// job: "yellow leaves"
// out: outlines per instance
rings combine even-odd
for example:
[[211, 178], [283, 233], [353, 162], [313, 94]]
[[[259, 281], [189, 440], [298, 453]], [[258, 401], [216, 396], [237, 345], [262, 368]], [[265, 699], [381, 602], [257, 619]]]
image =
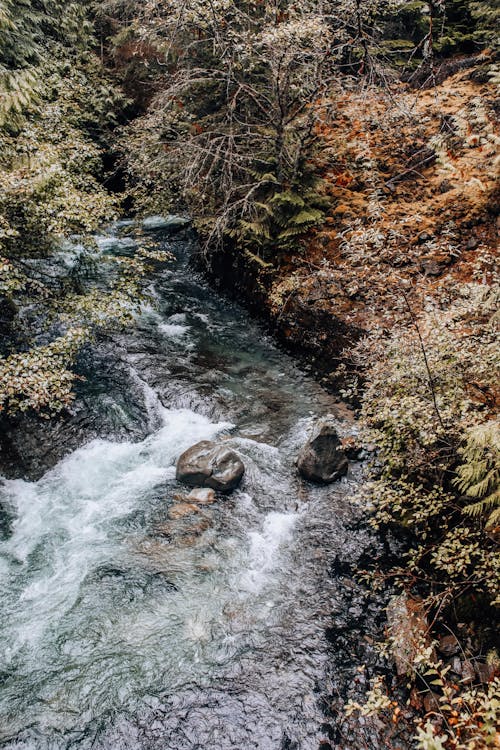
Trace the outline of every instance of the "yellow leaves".
[[47, 409], [51, 414], [70, 404], [73, 398], [72, 388], [76, 375], [67, 369], [73, 362], [78, 349], [89, 336], [89, 331], [83, 328], [74, 328], [48, 345], [36, 347], [27, 352], [15, 354], [0, 359], [0, 410], [5, 410], [9, 412]]
[[[38, 288], [32, 279], [23, 277], [9, 260], [0, 257], [0, 291], [10, 292], [15, 298], [21, 294], [28, 298], [29, 305], [43, 312], [48, 325], [67, 331], [47, 345], [40, 346], [33, 342], [31, 349], [0, 358], [0, 410], [10, 412], [33, 410], [52, 414], [69, 405], [73, 398], [72, 389], [76, 376], [71, 370], [76, 355], [82, 344], [90, 339], [95, 331], [120, 328], [131, 324], [144, 296], [142, 281], [149, 270], [152, 262], [166, 262], [172, 258], [171, 253], [146, 245], [138, 250], [135, 258], [104, 256], [100, 258], [101, 270], [106, 271], [97, 284], [81, 280], [78, 293], [51, 289], [47, 289], [45, 294], [38, 294]], [[67, 276], [60, 276], [63, 285], [67, 282]], [[28, 291], [22, 291], [24, 283]]]
[[0, 294], [3, 294], [9, 297], [15, 292], [19, 291], [25, 287], [28, 282], [27, 277], [18, 270], [9, 260], [0, 256]]
[[383, 678], [378, 675], [375, 679], [371, 688], [366, 695], [366, 702], [362, 704], [350, 699], [344, 708], [347, 717], [359, 712], [363, 716], [374, 716], [383, 710], [390, 709], [393, 705], [393, 703], [387, 694]]

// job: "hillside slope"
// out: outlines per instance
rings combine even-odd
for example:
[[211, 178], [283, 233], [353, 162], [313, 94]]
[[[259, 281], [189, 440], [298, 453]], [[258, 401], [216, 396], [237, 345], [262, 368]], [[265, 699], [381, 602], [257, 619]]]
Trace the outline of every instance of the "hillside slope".
[[[317, 133], [321, 140], [318, 157], [326, 192], [333, 203], [323, 227], [306, 240], [303, 250], [274, 268], [251, 261], [234, 260], [254, 282], [247, 298], [264, 305], [280, 337], [292, 350], [304, 347], [303, 327], [312, 328], [305, 347], [328, 382], [341, 350], [349, 347], [361, 332], [380, 327], [387, 328], [404, 313], [403, 291], [418, 314], [429, 297], [451, 296], [457, 283], [478, 280], [489, 285], [494, 280], [498, 238], [498, 104], [496, 83], [478, 67], [453, 75], [435, 88], [416, 92], [399, 85], [396, 89], [367, 88], [362, 92], [333, 92], [329, 101], [321, 101], [325, 120]], [[223, 264], [214, 263], [220, 273]]]

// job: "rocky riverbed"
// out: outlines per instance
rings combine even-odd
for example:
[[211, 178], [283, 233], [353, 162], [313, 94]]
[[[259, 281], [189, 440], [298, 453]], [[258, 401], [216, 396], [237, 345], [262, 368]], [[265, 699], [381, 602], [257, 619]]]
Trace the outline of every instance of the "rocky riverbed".
[[[388, 729], [372, 720], [346, 719], [341, 708], [349, 697], [362, 696], [375, 669], [385, 666], [373, 643], [384, 626], [386, 595], [364, 589], [352, 575], [358, 561], [387, 554], [387, 546], [370, 530], [365, 509], [351, 500], [361, 479], [362, 465], [351, 461], [348, 474], [333, 484], [317, 485], [299, 476], [295, 462], [317, 419], [328, 414], [342, 438], [356, 431], [350, 411], [299, 370], [240, 308], [218, 296], [190, 266], [193, 238], [185, 228], [173, 237], [166, 227], [146, 227], [159, 246], [171, 250], [177, 259], [160, 270], [150, 291], [153, 304], [144, 307], [133, 330], [112, 336], [83, 352], [78, 366], [83, 377], [72, 413], [47, 423], [27, 417], [5, 425], [2, 457], [0, 570], [2, 647], [0, 669], [0, 747], [19, 750], [105, 749], [220, 750], [317, 750], [383, 747]], [[230, 495], [209, 489], [192, 493], [175, 478], [178, 456], [199, 441], [215, 441], [240, 458], [246, 470]], [[123, 223], [99, 238], [105, 252], [132, 252], [143, 236], [137, 228]]]

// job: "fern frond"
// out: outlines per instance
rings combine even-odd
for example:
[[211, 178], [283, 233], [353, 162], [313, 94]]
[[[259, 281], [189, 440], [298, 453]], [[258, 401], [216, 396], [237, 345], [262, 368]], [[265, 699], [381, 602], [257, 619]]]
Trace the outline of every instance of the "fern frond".
[[257, 200], [254, 204], [255, 207], [259, 208], [263, 211], [268, 215], [271, 216], [273, 212], [273, 211], [272, 207], [268, 204], [261, 202], [257, 202]]
[[475, 498], [483, 498], [490, 494], [495, 492], [495, 488], [498, 487], [499, 479], [498, 471], [493, 468], [487, 474], [474, 484], [469, 487], [467, 491], [467, 496]]
[[258, 265], [263, 269], [272, 268], [272, 263], [268, 263], [261, 258], [255, 254], [248, 250], [245, 250], [245, 254], [248, 259]]
[[285, 229], [278, 234], [277, 239], [280, 242], [287, 239], [296, 238], [300, 237], [304, 232], [304, 227], [289, 227]]
[[276, 176], [272, 173], [271, 172], [267, 172], [260, 176], [257, 172], [257, 175], [255, 176], [259, 176], [260, 181], [264, 183], [265, 182], [267, 183], [278, 184], [278, 180]]
[[476, 426], [470, 430], [465, 445], [459, 450], [463, 460], [462, 465], [457, 468], [457, 475], [454, 481], [455, 486], [468, 497], [476, 499], [477, 502], [469, 504], [463, 508], [463, 512], [473, 518], [479, 518], [487, 514], [486, 526], [490, 527], [496, 524], [500, 518], [500, 430], [498, 422], [492, 420], [482, 425]]
[[489, 463], [487, 459], [481, 460], [482, 452], [475, 451], [468, 454], [468, 462], [462, 465], [457, 472], [458, 477], [455, 483], [460, 490], [472, 497], [482, 497], [486, 493], [478, 494], [472, 490], [477, 484], [483, 482], [486, 477], [490, 476]]
[[3, 127], [12, 113], [19, 114], [30, 105], [36, 96], [37, 82], [37, 77], [34, 69], [26, 69], [0, 72], [0, 127]]
[[305, 202], [303, 198], [296, 193], [289, 190], [285, 190], [287, 191], [276, 192], [270, 200], [270, 203], [275, 204], [301, 207], [305, 207]]
[[490, 515], [486, 524], [486, 527], [489, 529], [496, 527], [500, 525], [500, 507], [494, 510]]
[[270, 239], [271, 237], [268, 229], [265, 224], [255, 221], [251, 222], [247, 221], [241, 221], [239, 230], [242, 235], [249, 234], [259, 238]]
[[500, 492], [498, 489], [497, 491], [477, 502], [466, 506], [463, 508], [463, 512], [473, 517], [478, 517], [489, 511], [493, 511], [498, 504], [500, 510]]
[[290, 219], [290, 222], [295, 225], [305, 227], [311, 226], [323, 219], [323, 213], [317, 209], [313, 209], [309, 208], [301, 211]]

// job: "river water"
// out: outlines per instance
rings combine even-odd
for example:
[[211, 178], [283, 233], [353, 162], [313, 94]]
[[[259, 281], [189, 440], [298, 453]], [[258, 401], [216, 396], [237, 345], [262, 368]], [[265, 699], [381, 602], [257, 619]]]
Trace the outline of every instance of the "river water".
[[[341, 435], [351, 432], [352, 424], [336, 401], [296, 367], [239, 308], [217, 296], [189, 264], [192, 241], [186, 232], [172, 239], [157, 232], [153, 240], [177, 257], [158, 272], [151, 291], [152, 304], [144, 306], [134, 330], [115, 336], [80, 390], [79, 399], [107, 429], [91, 441], [83, 430], [80, 445], [35, 481], [5, 480], [0, 486], [5, 531], [0, 542], [0, 747], [21, 750], [101, 749], [106, 750], [309, 750], [360, 747], [356, 728], [343, 735], [336, 712], [353, 685], [366, 681], [363, 670], [371, 654], [367, 632], [382, 610], [345, 572], [350, 563], [373, 551], [377, 544], [348, 500], [358, 482], [356, 465], [345, 479], [331, 487], [315, 487], [298, 479], [293, 461], [315, 416], [335, 414]], [[247, 468], [243, 483], [231, 496], [217, 497], [215, 504], [193, 507], [183, 504], [174, 465], [181, 452], [201, 439], [224, 440], [240, 454]], [[120, 224], [98, 239], [102, 252], [130, 252], [141, 233], [119, 239], [130, 227]], [[102, 366], [110, 352], [120, 363], [121, 380], [102, 379]]]

